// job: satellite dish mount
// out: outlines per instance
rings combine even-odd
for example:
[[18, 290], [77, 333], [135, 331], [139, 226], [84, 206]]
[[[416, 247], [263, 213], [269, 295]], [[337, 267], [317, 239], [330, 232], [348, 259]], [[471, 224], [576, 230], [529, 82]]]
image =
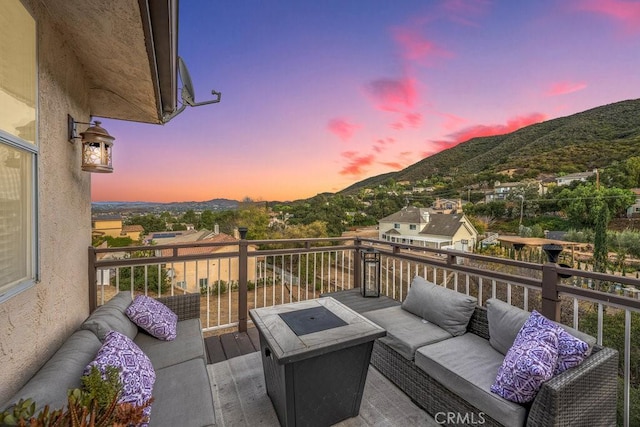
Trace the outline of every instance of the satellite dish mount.
[[178, 57], [178, 70], [182, 84], [181, 95], [182, 105], [176, 110], [171, 113], [164, 116], [162, 121], [166, 123], [182, 112], [187, 106], [194, 107], [216, 103], [219, 103], [221, 99], [221, 93], [211, 89], [211, 93], [215, 98], [212, 100], [201, 102], [195, 102], [195, 94], [190, 75], [184, 60], [180, 57]]

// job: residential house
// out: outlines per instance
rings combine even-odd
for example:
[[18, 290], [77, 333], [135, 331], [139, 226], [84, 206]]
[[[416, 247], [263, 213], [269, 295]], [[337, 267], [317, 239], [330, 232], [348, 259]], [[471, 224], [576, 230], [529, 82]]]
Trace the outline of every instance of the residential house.
[[144, 233], [144, 228], [140, 225], [135, 224], [133, 225], [123, 225], [121, 233], [121, 237], [127, 237], [131, 238], [134, 242], [139, 241]]
[[121, 215], [105, 215], [101, 216], [93, 217], [92, 226], [92, 231], [93, 235], [103, 236], [120, 237], [122, 233], [123, 227], [123, 221]]
[[472, 251], [478, 238], [478, 232], [464, 214], [451, 214], [435, 213], [429, 208], [420, 208], [408, 206], [399, 211], [380, 220], [379, 221], [379, 239], [395, 243], [400, 243], [433, 248], [447, 248], [468, 251]]
[[557, 177], [555, 180], [558, 186], [568, 185], [575, 181], [580, 181], [585, 182], [589, 178], [597, 173], [597, 169], [593, 171], [589, 171], [569, 174]]
[[129, 237], [134, 241], [138, 241], [144, 232], [144, 228], [140, 225], [123, 225], [122, 217], [118, 215], [113, 215], [109, 216], [99, 216], [94, 218], [92, 222], [92, 236], [108, 236], [116, 238], [119, 237]]
[[532, 191], [539, 195], [543, 195], [545, 192], [545, 188], [539, 180], [528, 180], [524, 181], [503, 183], [496, 181], [493, 189], [485, 193], [485, 202], [498, 201], [502, 201], [508, 199], [509, 194], [515, 191], [519, 194]]
[[629, 190], [631, 191], [635, 194], [636, 198], [635, 203], [628, 207], [627, 210], [627, 217], [640, 217], [640, 188], [636, 188]]
[[[161, 245], [175, 245], [196, 243], [221, 243], [217, 246], [190, 247], [179, 250], [180, 255], [199, 255], [203, 259], [174, 263], [167, 266], [173, 285], [190, 292], [199, 292], [208, 286], [213, 287], [219, 280], [228, 284], [238, 282], [239, 267], [237, 255], [226, 257], [214, 258], [214, 256], [226, 253], [237, 253], [239, 235], [234, 237], [224, 233], [219, 233], [206, 230], [190, 230], [174, 236], [162, 238]], [[248, 257], [248, 280], [254, 282], [257, 274], [255, 257]], [[173, 256], [173, 249], [156, 249], [156, 256]], [[255, 246], [250, 245], [248, 251], [256, 250]], [[207, 259], [210, 254], [211, 258]]]
[[[0, 5], [0, 49], [2, 56], [0, 70], [0, 231], [0, 341], [2, 348], [0, 359], [0, 402], [4, 401], [32, 376], [41, 365], [79, 326], [89, 313], [88, 259], [87, 248], [91, 243], [91, 174], [81, 170], [81, 140], [69, 139], [69, 115], [79, 122], [90, 122], [95, 116], [154, 124], [163, 123], [165, 116], [177, 109], [177, 1], [29, 0], [1, 0]], [[119, 135], [113, 135], [116, 139], [114, 150], [118, 149]], [[78, 125], [78, 132], [83, 132], [87, 125]]]
[[436, 198], [433, 204], [433, 208], [432, 210], [436, 213], [462, 213], [463, 209], [462, 208], [462, 199], [456, 199], [456, 200], [441, 198]]

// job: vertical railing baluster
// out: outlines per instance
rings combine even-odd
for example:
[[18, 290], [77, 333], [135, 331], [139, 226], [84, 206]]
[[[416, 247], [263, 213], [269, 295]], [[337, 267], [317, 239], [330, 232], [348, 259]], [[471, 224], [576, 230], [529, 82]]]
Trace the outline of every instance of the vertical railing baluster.
[[597, 343], [598, 345], [602, 345], [603, 335], [603, 325], [604, 309], [602, 304], [598, 302], [598, 316], [597, 325], [598, 323], [597, 330]]
[[630, 405], [630, 384], [631, 380], [630, 376], [631, 364], [631, 310], [625, 310], [625, 321], [624, 344], [624, 384], [623, 407], [624, 408], [623, 423], [624, 427], [629, 427]]

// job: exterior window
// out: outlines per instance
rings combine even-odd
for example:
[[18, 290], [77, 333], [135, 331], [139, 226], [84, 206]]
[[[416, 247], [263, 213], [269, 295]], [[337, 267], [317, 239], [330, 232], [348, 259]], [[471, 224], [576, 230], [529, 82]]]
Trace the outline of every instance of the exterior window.
[[37, 274], [36, 193], [36, 164], [38, 149], [36, 142], [37, 95], [36, 32], [35, 21], [19, 0], [2, 0], [0, 4], [0, 104], [0, 303], [35, 283]]
[[409, 229], [412, 230], [417, 230], [417, 225], [415, 224], [410, 224]]
[[398, 223], [394, 223], [394, 229], [398, 229], [400, 228], [400, 224]]

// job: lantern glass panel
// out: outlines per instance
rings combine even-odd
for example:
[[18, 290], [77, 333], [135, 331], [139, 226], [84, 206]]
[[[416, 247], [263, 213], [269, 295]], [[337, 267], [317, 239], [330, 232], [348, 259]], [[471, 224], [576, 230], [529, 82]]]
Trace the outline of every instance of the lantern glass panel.
[[362, 259], [363, 261], [361, 291], [363, 297], [379, 297], [380, 293], [380, 253], [374, 250], [372, 251], [364, 251], [362, 254]]
[[82, 165], [82, 169], [86, 171], [97, 172], [113, 172], [112, 161], [112, 157], [111, 144], [104, 142], [85, 142], [83, 146]]

